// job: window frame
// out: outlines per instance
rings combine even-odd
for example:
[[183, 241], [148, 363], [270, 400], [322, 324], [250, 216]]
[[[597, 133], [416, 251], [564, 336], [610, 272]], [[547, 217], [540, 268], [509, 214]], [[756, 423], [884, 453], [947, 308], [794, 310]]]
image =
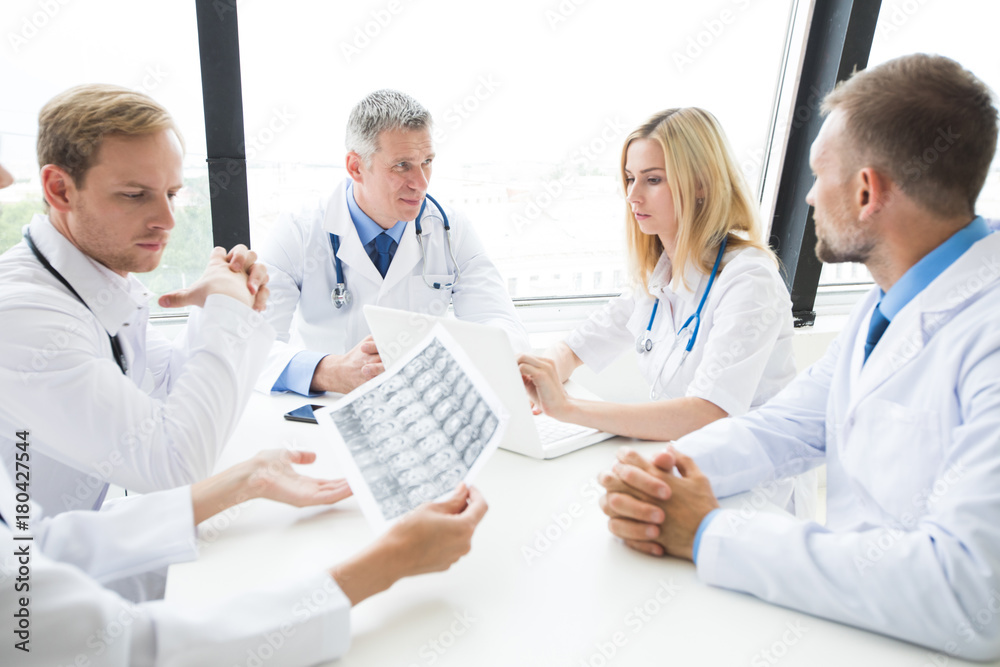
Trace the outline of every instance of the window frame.
[[[785, 47], [777, 79], [765, 157], [757, 189], [762, 207], [771, 199], [769, 242], [781, 261], [782, 274], [791, 294], [796, 327], [809, 326], [816, 320], [815, 306], [822, 264], [813, 253], [816, 240], [812, 208], [804, 202], [813, 180], [808, 162], [809, 148], [823, 122], [819, 112], [820, 93], [831, 90], [835, 84], [867, 66], [882, 0], [797, 0], [790, 11]], [[196, 0], [214, 244], [228, 248], [238, 243], [250, 245], [249, 210], [237, 6], [236, 0]], [[519, 308], [601, 303], [616, 294], [590, 294], [576, 296], [514, 299]], [[795, 55], [796, 83], [788, 104], [781, 106], [782, 91]], [[803, 47], [796, 55], [793, 36], [801, 28], [802, 12], [808, 10]]]
[[784, 121], [788, 129], [783, 148], [781, 167], [776, 177], [778, 185], [772, 213], [769, 243], [775, 250], [781, 263], [782, 274], [791, 295], [795, 327], [811, 326], [816, 318], [815, 306], [822, 265], [814, 251], [816, 240], [813, 210], [804, 200], [814, 181], [809, 164], [809, 150], [823, 122], [819, 107], [823, 95], [854, 72], [866, 69], [881, 7], [881, 0], [813, 0], [806, 38], [798, 73], [793, 105], [786, 111]]

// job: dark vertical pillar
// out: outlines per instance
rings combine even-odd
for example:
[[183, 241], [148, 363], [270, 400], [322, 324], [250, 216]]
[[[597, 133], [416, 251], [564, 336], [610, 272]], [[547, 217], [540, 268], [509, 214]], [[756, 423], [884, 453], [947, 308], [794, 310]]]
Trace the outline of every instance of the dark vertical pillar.
[[196, 0], [209, 176], [209, 182], [214, 244], [228, 249], [239, 243], [250, 245], [249, 214], [238, 26], [236, 0]]
[[796, 93], [794, 116], [784, 157], [771, 232], [770, 242], [782, 263], [784, 277], [791, 293], [796, 326], [810, 325], [815, 319], [814, 303], [822, 265], [814, 253], [816, 239], [812, 208], [805, 203], [805, 197], [812, 185], [813, 180], [809, 164], [809, 150], [822, 124], [819, 109], [823, 96], [834, 88], [836, 83], [849, 77], [852, 72], [866, 68], [882, 0], [817, 0], [810, 26], [800, 81]]

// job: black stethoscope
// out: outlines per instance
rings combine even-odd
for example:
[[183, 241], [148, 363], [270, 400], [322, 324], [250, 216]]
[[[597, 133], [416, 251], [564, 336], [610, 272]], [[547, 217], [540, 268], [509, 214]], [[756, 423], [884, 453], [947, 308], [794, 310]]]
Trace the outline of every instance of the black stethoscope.
[[[26, 229], [23, 236], [27, 245], [34, 255], [44, 268], [68, 289], [74, 297], [78, 300], [93, 314], [92, 310], [84, 300], [70, 284], [51, 264], [36, 246], [33, 241], [29, 229]], [[114, 359], [123, 374], [127, 375], [128, 363], [117, 334], [113, 336], [106, 331], [109, 338]]]
[[[728, 237], [724, 237], [719, 249], [706, 289], [695, 312], [684, 323], [676, 335], [672, 348], [676, 348], [685, 335], [687, 339], [678, 367], [682, 365], [687, 356], [694, 347], [701, 321], [701, 314], [715, 280], [720, 263], [725, 251]], [[658, 309], [659, 299], [657, 298], [654, 304], [650, 318], [645, 331], [639, 337], [636, 342], [636, 351], [641, 354], [652, 351], [653, 341], [651, 337], [651, 330]], [[692, 330], [691, 323], [695, 323]]]
[[[448, 218], [439, 202], [427, 193], [423, 202], [414, 223], [415, 234], [420, 247], [422, 264], [422, 277], [426, 285], [430, 288], [438, 290], [452, 288], [458, 283], [461, 277], [461, 271], [452, 249], [450, 226]], [[427, 279], [426, 273], [427, 269], [426, 254], [423, 239], [421, 220], [427, 207], [427, 199], [433, 203], [438, 213], [429, 215], [441, 219], [445, 233], [447, 249], [455, 268], [456, 275], [453, 281], [445, 283], [431, 282]], [[331, 299], [337, 310], [352, 303], [352, 295], [346, 285], [341, 261], [338, 255], [340, 240], [338, 235], [330, 233], [334, 264], [336, 273], [336, 284], [331, 293]]]

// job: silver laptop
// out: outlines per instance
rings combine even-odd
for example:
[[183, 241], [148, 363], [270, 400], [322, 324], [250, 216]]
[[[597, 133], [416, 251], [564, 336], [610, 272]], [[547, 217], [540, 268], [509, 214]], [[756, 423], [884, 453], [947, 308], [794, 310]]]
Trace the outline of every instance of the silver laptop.
[[[363, 311], [384, 364], [388, 368], [411, 348], [422, 341], [435, 324], [440, 323], [464, 350], [497, 394], [510, 414], [507, 430], [500, 444], [502, 448], [539, 459], [554, 458], [614, 436], [592, 428], [561, 422], [544, 415], [533, 415], [508, 336], [501, 328], [481, 324], [370, 305], [365, 305]], [[580, 386], [567, 382], [566, 389], [574, 397], [591, 400], [602, 400]]]

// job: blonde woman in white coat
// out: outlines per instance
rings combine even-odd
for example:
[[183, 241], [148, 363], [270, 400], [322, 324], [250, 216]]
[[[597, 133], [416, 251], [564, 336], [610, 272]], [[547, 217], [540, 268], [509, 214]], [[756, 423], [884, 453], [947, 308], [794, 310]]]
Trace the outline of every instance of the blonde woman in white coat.
[[[792, 306], [774, 255], [765, 244], [757, 210], [722, 129], [713, 114], [694, 107], [658, 112], [627, 137], [621, 155], [621, 176], [627, 202], [626, 219], [628, 248], [635, 289], [610, 301], [543, 357], [522, 356], [518, 364], [536, 408], [555, 418], [625, 436], [663, 441], [676, 439], [721, 418], [743, 414], [769, 400], [794, 378]], [[640, 371], [651, 387], [651, 402], [627, 404], [581, 400], [568, 395], [561, 384], [583, 363], [599, 372], [629, 348], [635, 348]]]

